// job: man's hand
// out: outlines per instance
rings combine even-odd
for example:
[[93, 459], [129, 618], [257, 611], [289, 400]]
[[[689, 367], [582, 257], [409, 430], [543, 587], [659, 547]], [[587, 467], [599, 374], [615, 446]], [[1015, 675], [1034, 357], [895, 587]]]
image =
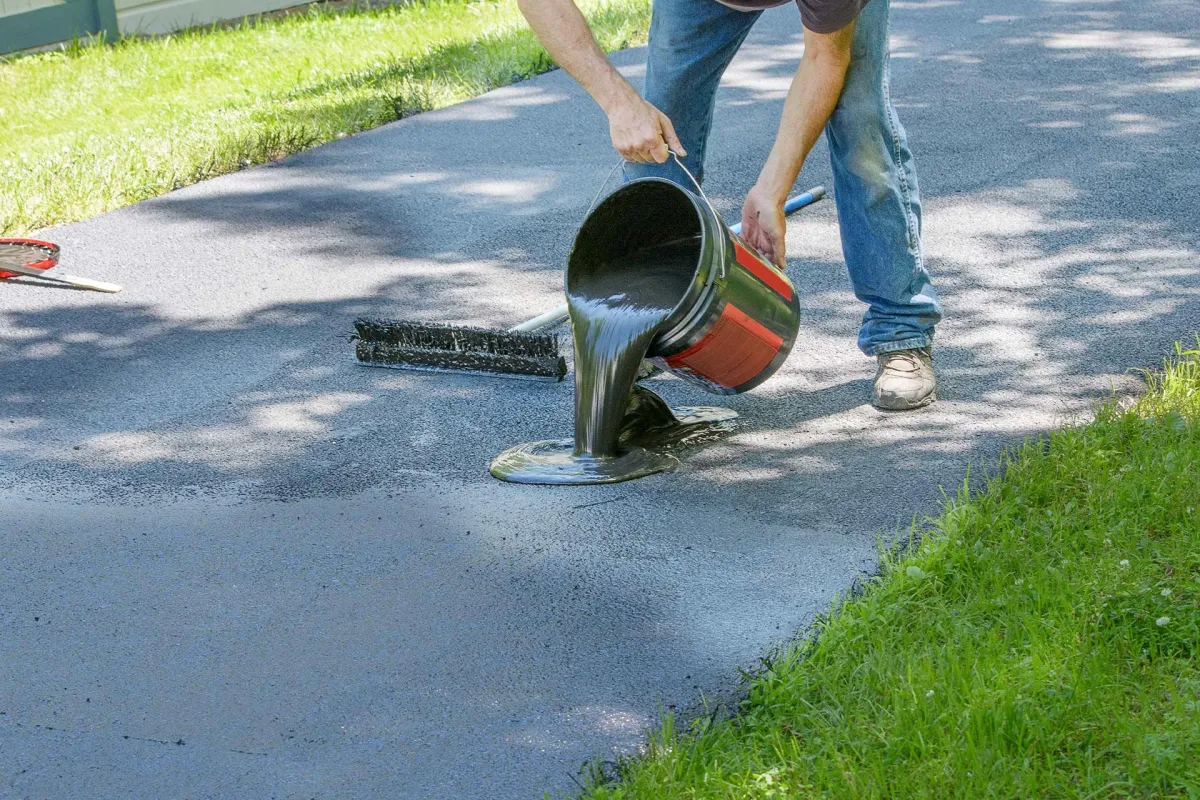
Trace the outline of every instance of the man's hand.
[[646, 101], [613, 66], [590, 32], [586, 19], [573, 0], [518, 0], [519, 8], [553, 59], [581, 84], [608, 116], [613, 147], [627, 160], [646, 163], [665, 163], [669, 157], [669, 149], [686, 156], [670, 121], [661, 111]]
[[806, 29], [804, 33], [805, 48], [801, 64], [789, 90], [775, 142], [755, 185], [746, 198], [743, 210], [743, 238], [781, 268], [785, 263], [785, 226], [783, 205], [810, 150], [817, 140], [838, 103], [850, 63], [855, 25], [851, 23], [840, 30], [829, 34], [818, 34]]
[[646, 163], [665, 163], [669, 157], [669, 150], [673, 150], [681, 156], [687, 155], [676, 135], [672, 124], [666, 115], [635, 92], [625, 94], [608, 112], [612, 145], [622, 157], [630, 161]]
[[748, 243], [781, 269], [786, 266], [786, 223], [783, 209], [784, 199], [773, 198], [761, 185], [757, 185], [747, 194], [742, 211], [742, 236]]

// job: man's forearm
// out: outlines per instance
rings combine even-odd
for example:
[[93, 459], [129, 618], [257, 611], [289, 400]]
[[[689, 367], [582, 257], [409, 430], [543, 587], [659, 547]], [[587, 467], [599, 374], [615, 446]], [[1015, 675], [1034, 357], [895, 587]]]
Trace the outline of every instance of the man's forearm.
[[593, 98], [608, 117], [610, 135], [614, 148], [624, 159], [646, 163], [667, 161], [670, 149], [681, 155], [687, 155], [670, 121], [661, 111], [645, 101], [613, 66], [592, 35], [585, 17], [572, 0], [518, 0], [520, 9], [537, 36], [552, 56]]
[[585, 17], [572, 0], [517, 0], [520, 10], [553, 59], [575, 79], [587, 91], [607, 114], [619, 103], [640, 95], [612, 65], [590, 31]]
[[772, 199], [782, 203], [791, 189], [809, 152], [815, 144], [838, 103], [849, 64], [854, 25], [831, 34], [815, 34], [805, 30], [805, 53], [788, 93], [776, 139], [758, 180], [758, 186]]

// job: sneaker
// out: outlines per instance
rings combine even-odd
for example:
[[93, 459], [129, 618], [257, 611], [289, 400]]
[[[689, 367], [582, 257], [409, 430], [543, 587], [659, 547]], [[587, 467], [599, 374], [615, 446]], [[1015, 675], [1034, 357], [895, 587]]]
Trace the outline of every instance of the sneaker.
[[890, 352], [877, 355], [878, 369], [874, 385], [873, 406], [885, 410], [908, 410], [922, 407], [936, 401], [936, 379], [932, 362], [931, 347]]

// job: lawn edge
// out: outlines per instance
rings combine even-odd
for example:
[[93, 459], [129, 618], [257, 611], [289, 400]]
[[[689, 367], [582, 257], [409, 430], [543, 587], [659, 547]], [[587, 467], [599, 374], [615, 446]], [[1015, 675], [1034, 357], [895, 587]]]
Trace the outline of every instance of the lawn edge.
[[[1060, 425], [1007, 443], [989, 465], [968, 464], [961, 481], [952, 495], [939, 486], [942, 496], [938, 509], [925, 515], [915, 515], [909, 526], [896, 528], [891, 542], [879, 531], [876, 535], [878, 558], [874, 571], [859, 573], [844, 591], [836, 592], [823, 610], [797, 633], [766, 651], [751, 668], [738, 668], [738, 677], [717, 691], [718, 703], [709, 704], [710, 695], [704, 693], [692, 703], [674, 712], [664, 712], [660, 702], [657, 725], [647, 730], [637, 751], [607, 759], [596, 758], [580, 767], [580, 790], [569, 796], [581, 800], [592, 798], [597, 791], [621, 787], [642, 762], [655, 757], [655, 751], [682, 739], [693, 740], [704, 736], [709, 725], [736, 722], [755, 685], [769, 673], [775, 663], [789, 658], [803, 663], [819, 645], [827, 628], [838, 625], [843, 611], [871, 593], [887, 591], [887, 585], [904, 580], [905, 570], [918, 566], [917, 560], [937, 559], [941, 550], [954, 544], [947, 529], [951, 515], [980, 501], [984, 495], [999, 491], [1009, 469], [1034, 455], [1034, 449], [1048, 451], [1056, 435], [1105, 423], [1102, 415], [1109, 413], [1120, 416], [1133, 412], [1152, 422], [1157, 419], [1150, 410], [1178, 416], [1163, 397], [1167, 377], [1182, 364], [1200, 365], [1200, 333], [1192, 333], [1194, 344], [1186, 348], [1181, 339], [1174, 344], [1174, 352], [1153, 366], [1126, 369], [1142, 381], [1137, 392], [1112, 388], [1107, 395], [1093, 399], [1088, 410], [1070, 414]], [[553, 800], [549, 791], [542, 797]]]

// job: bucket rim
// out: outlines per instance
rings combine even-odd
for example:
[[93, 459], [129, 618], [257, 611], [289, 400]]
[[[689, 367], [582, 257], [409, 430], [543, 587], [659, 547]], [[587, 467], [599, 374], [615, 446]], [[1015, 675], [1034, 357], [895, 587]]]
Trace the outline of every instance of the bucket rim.
[[[714, 223], [719, 231], [724, 221], [706, 199], [703, 203], [696, 193], [679, 182], [659, 176], [644, 176], [623, 183], [591, 205], [576, 237], [576, 241], [591, 217], [615, 197], [631, 187], [653, 184], [664, 184], [682, 193], [692, 206], [699, 224], [701, 244], [692, 272], [692, 279], [695, 283], [705, 261], [705, 248], [711, 237], [704, 235]], [[727, 274], [727, 247], [715, 247], [720, 251], [716, 256], [717, 263], [707, 271], [700, 282], [698, 295], [692, 302], [691, 307], [681, 320], [655, 336], [656, 342], [669, 340], [690, 325], [703, 309], [702, 299], [709, 295], [718, 277]], [[674, 318], [692, 293], [688, 291], [672, 306], [667, 322]], [[563, 278], [564, 293], [569, 294], [570, 254]]]

